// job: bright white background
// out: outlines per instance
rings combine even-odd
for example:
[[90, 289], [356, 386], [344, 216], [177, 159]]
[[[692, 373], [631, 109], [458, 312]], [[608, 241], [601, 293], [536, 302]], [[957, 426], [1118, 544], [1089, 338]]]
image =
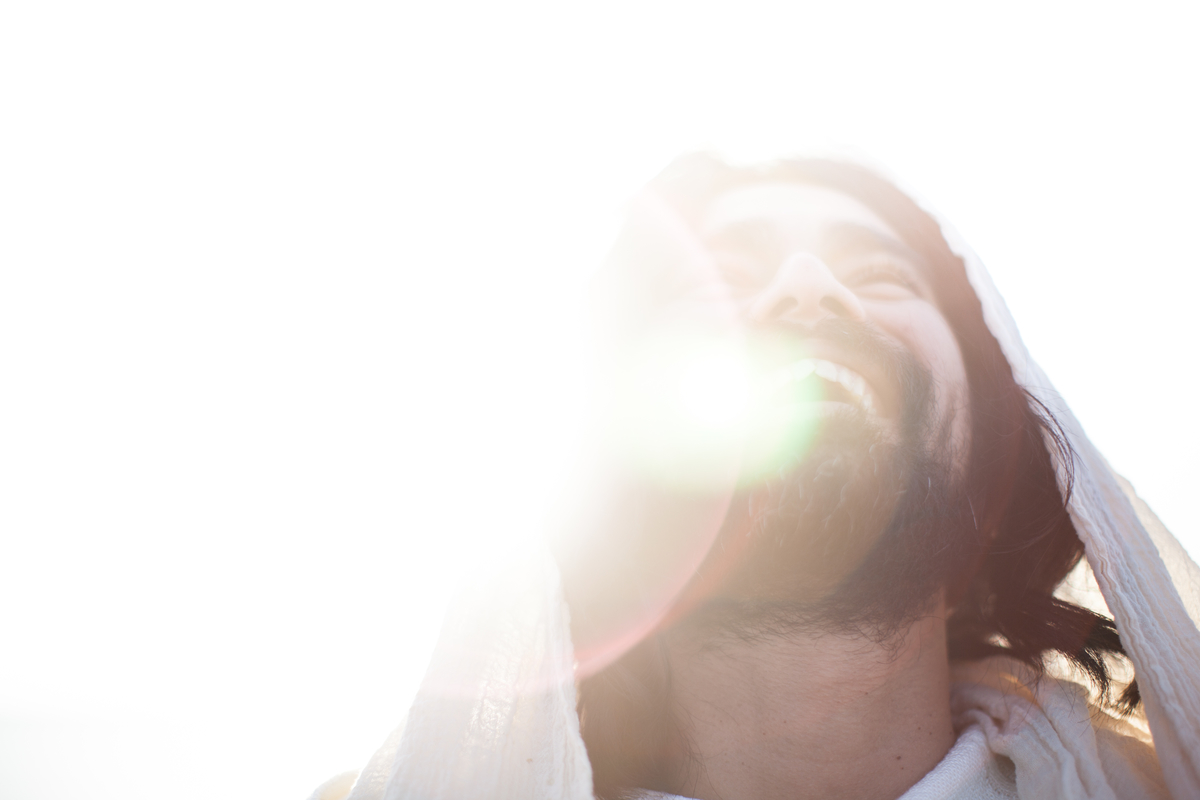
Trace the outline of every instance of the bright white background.
[[1194, 553], [1200, 552], [1200, 514], [1190, 502], [1200, 438], [1195, 422], [1200, 196], [1197, 22], [1192, 4], [1010, 3], [492, 3], [388, 4], [242, 1], [197, 3], [8, 2], [0, 15], [0, 798], [301, 798], [326, 776], [362, 764], [399, 718], [427, 660], [447, 591], [471, 559], [487, 561], [533, 530], [570, 447], [575, 322], [582, 284], [614, 230], [621, 201], [677, 154], [702, 147], [749, 159], [832, 146], [884, 165], [951, 219], [991, 268], [1032, 348], [1096, 441]]

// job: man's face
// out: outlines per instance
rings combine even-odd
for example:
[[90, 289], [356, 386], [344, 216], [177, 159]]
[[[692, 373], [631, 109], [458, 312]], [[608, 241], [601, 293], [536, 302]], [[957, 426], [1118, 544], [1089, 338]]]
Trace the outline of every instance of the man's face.
[[[813, 185], [780, 182], [752, 184], [718, 195], [704, 214], [700, 232], [747, 321], [754, 327], [779, 335], [803, 338], [806, 354], [850, 370], [851, 375], [839, 374], [852, 391], [837, 394], [855, 404], [862, 387], [854, 376], [863, 378], [871, 420], [894, 433], [902, 412], [902, 387], [894, 385], [895, 378], [852, 347], [823, 339], [819, 334], [822, 322], [839, 319], [853, 326], [863, 325], [907, 354], [932, 375], [932, 408], [924, 410], [934, 430], [947, 430], [957, 472], [965, 462], [970, 426], [967, 383], [961, 352], [950, 327], [935, 302], [928, 267], [880, 217], [856, 199], [836, 191]], [[825, 403], [819, 414], [838, 414], [837, 404]]]
[[[822, 402], [802, 392], [781, 399], [817, 417], [817, 436], [767, 482], [749, 487], [732, 509], [721, 545], [713, 550], [722, 587], [714, 597], [744, 607], [745, 602], [797, 603], [803, 619], [838, 587], [851, 587], [854, 598], [830, 613], [814, 612], [833, 625], [880, 607], [917, 609], [933, 586], [909, 579], [924, 560], [954, 536], [967, 509], [961, 487], [970, 435], [969, 394], [962, 356], [955, 335], [936, 304], [928, 266], [881, 218], [859, 201], [839, 192], [812, 185], [764, 182], [733, 189], [714, 198], [700, 222], [700, 233], [751, 332], [771, 341], [795, 344], [772, 352], [796, 353], [765, 366], [773, 384], [786, 384], [792, 373], [823, 384]], [[870, 586], [843, 583], [857, 568]]]

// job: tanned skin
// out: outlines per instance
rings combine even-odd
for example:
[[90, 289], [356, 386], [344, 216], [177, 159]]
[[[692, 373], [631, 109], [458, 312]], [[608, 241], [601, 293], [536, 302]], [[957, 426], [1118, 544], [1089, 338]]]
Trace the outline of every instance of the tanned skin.
[[801, 800], [805, 798], [858, 798], [862, 800], [895, 800], [941, 761], [955, 741], [950, 715], [944, 609], [940, 602], [929, 615], [912, 625], [898, 642], [880, 645], [863, 638], [840, 635], [795, 633], [754, 641], [677, 631], [668, 636], [672, 678], [671, 705], [692, 747], [688, 763], [678, 765], [679, 782], [670, 791], [700, 800]]

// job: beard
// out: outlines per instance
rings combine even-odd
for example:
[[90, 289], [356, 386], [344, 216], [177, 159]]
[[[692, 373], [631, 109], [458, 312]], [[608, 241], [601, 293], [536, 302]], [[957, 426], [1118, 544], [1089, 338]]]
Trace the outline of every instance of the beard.
[[826, 417], [813, 442], [768, 479], [746, 487], [736, 494], [719, 536], [701, 572], [701, 579], [716, 589], [686, 623], [751, 637], [792, 631], [854, 633], [884, 642], [927, 611], [970, 542], [963, 528], [975, 518], [961, 480], [956, 480], [950, 414], [939, 420], [933, 397], [933, 376], [906, 351], [895, 347], [865, 325], [833, 320], [814, 333], [876, 361], [899, 388], [903, 407], [894, 432], [887, 432], [864, 410], [850, 406]]

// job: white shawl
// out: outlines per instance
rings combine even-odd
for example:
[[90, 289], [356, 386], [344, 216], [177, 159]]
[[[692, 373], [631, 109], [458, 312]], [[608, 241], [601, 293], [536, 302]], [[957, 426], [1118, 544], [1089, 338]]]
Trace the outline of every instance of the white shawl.
[[[959, 740], [945, 760], [905, 795], [905, 800], [929, 800], [959, 797], [1014, 797], [1115, 798], [1169, 796], [1179, 800], [1200, 795], [1200, 570], [1134, 491], [1103, 459], [1022, 343], [1011, 315], [982, 265], [951, 228], [941, 224], [946, 240], [965, 263], [968, 278], [981, 302], [985, 321], [1010, 363], [1015, 378], [1054, 414], [1078, 457], [1069, 509], [1095, 580], [1112, 615], [1139, 680], [1144, 707], [1126, 724], [1088, 706], [1084, 689], [1054, 673], [1030, 692], [1018, 666], [997, 658], [957, 672], [953, 700]], [[458, 800], [462, 798], [585, 800], [592, 798], [591, 770], [579, 731], [568, 614], [555, 564], [547, 554], [507, 567], [488, 584], [476, 586], [451, 609], [423, 685], [406, 720], [358, 775], [340, 775], [313, 793], [312, 800]], [[1056, 462], [1062, 488], [1065, 465]]]

